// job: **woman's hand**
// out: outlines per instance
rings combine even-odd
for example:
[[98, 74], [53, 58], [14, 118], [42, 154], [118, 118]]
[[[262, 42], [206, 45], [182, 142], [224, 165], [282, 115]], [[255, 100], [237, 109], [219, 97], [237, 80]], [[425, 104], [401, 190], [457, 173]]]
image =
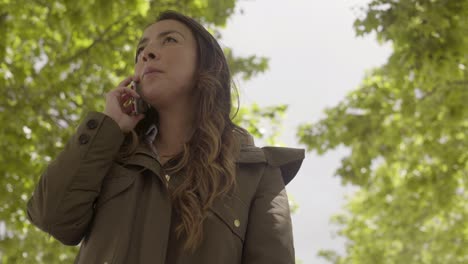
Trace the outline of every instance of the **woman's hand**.
[[129, 115], [124, 112], [121, 106], [120, 101], [122, 94], [127, 93], [131, 95], [136, 98], [140, 98], [140, 95], [135, 91], [128, 87], [132, 80], [137, 81], [134, 77], [130, 76], [124, 80], [114, 89], [106, 93], [106, 104], [104, 112], [107, 116], [111, 117], [119, 126], [124, 133], [127, 133], [133, 129], [137, 124], [140, 120], [144, 118], [144, 114], [133, 115]]

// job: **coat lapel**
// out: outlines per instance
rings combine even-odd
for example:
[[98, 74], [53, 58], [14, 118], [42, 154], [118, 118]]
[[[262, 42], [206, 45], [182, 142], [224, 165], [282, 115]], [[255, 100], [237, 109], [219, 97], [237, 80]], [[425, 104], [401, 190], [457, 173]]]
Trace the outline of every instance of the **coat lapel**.
[[151, 150], [144, 146], [144, 144], [140, 144], [135, 151], [135, 153], [126, 160], [123, 163], [124, 166], [130, 165], [135, 166], [142, 167], [145, 169], [149, 170], [155, 174], [156, 175], [161, 176], [161, 165], [157, 160], [155, 154], [152, 153]]

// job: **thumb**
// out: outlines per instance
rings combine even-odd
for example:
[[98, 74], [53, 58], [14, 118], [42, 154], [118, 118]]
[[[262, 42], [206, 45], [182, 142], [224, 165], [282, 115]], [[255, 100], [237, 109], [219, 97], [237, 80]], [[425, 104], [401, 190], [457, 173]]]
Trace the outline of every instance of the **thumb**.
[[143, 118], [144, 120], [145, 115], [143, 114], [139, 114], [137, 118], [137, 120], [138, 122], [142, 120]]

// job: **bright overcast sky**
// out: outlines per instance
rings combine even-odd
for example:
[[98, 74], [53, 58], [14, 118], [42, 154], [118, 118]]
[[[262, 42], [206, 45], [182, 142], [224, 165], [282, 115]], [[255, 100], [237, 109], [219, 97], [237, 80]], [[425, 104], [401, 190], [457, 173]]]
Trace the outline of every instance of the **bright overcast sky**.
[[[248, 105], [255, 102], [262, 106], [281, 104], [289, 104], [281, 141], [290, 147], [304, 147], [297, 144], [295, 133], [299, 124], [318, 120], [326, 107], [334, 106], [360, 84], [366, 70], [382, 65], [386, 61], [391, 50], [390, 45], [380, 46], [373, 36], [356, 39], [352, 24], [359, 12], [351, 7], [366, 5], [367, 0], [239, 0], [238, 8], [244, 9], [244, 14], [237, 12], [229, 21], [220, 44], [232, 48], [237, 55], [247, 56], [254, 54], [270, 58], [270, 70], [246, 83], [240, 82], [241, 104]], [[332, 249], [342, 253], [344, 249], [344, 239], [332, 236], [337, 228], [330, 224], [330, 217], [339, 211], [344, 202], [344, 194], [351, 193], [352, 187], [342, 187], [338, 178], [333, 176], [341, 158], [347, 153], [347, 149], [338, 149], [320, 157], [312, 153], [306, 153], [306, 158], [298, 175], [287, 187], [288, 194], [294, 197], [300, 206], [298, 211], [293, 216], [293, 222], [296, 257], [302, 260], [304, 264], [329, 263], [316, 256], [319, 249]]]

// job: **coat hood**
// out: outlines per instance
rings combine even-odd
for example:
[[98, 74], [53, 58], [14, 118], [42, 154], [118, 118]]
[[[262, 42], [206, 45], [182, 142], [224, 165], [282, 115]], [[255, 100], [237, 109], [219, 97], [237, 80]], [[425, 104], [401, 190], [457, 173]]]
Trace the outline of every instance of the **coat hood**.
[[235, 133], [240, 145], [240, 150], [237, 156], [237, 163], [267, 163], [273, 166], [280, 168], [284, 184], [287, 185], [296, 175], [302, 164], [305, 154], [305, 150], [303, 149], [283, 147], [278, 147], [268, 146], [260, 148], [255, 146], [253, 138], [247, 131], [236, 131]]

